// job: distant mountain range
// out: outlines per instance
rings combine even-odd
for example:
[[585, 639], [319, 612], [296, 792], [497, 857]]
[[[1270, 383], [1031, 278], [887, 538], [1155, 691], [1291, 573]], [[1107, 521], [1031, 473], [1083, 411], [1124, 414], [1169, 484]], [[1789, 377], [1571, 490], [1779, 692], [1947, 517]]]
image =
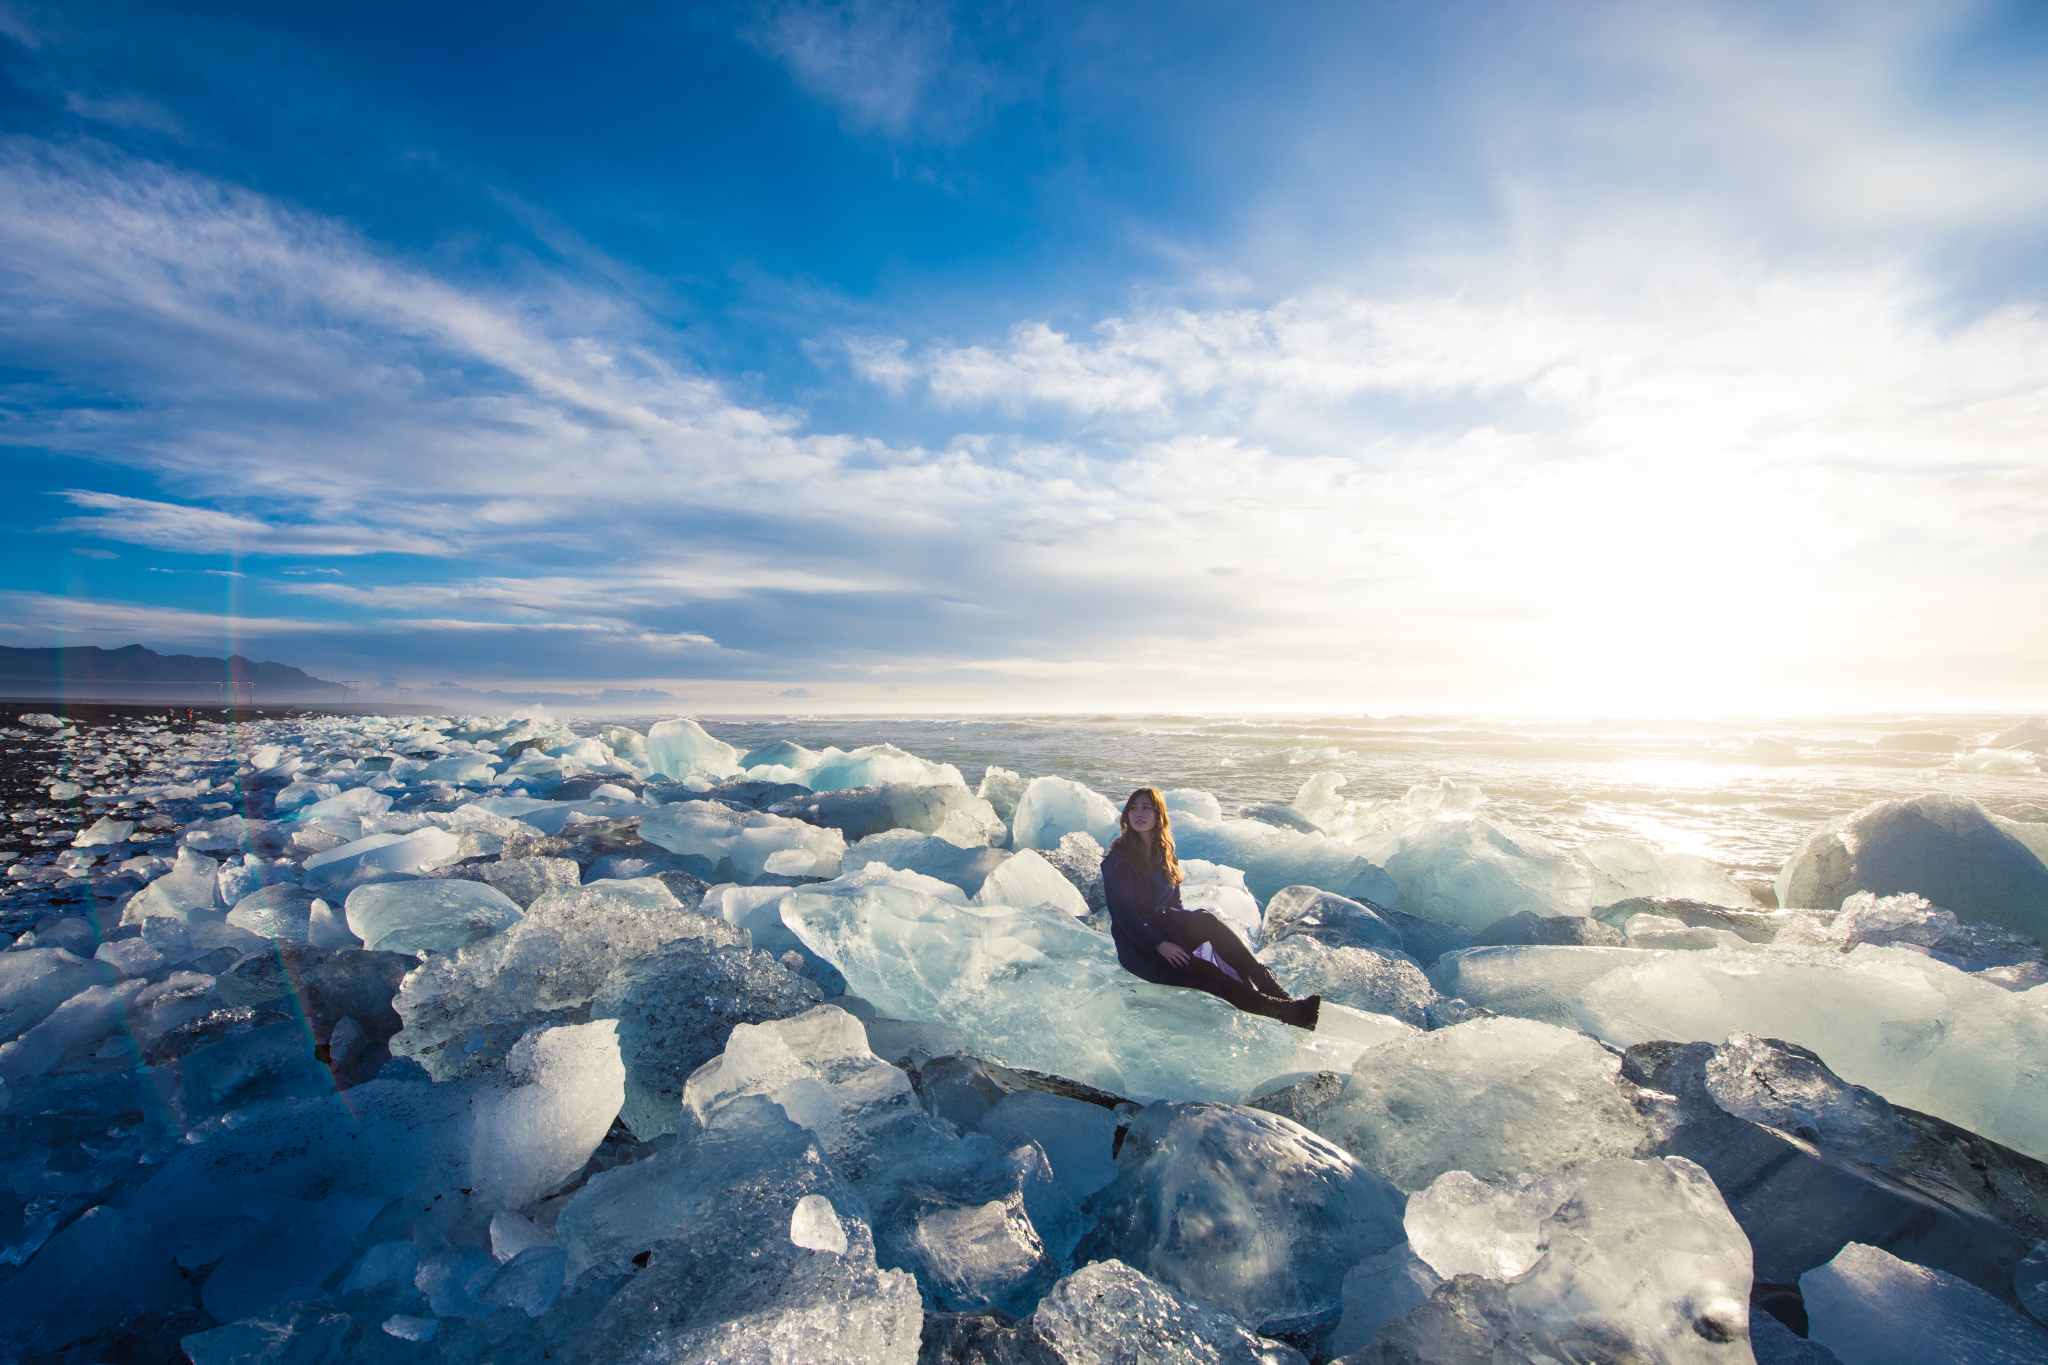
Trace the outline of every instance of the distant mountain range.
[[113, 650], [95, 646], [20, 648], [0, 646], [0, 694], [19, 696], [114, 695], [126, 688], [137, 699], [178, 696], [195, 689], [209, 689], [226, 682], [253, 684], [259, 696], [340, 697], [342, 684], [316, 678], [295, 667], [273, 662], [256, 662], [239, 655], [217, 658], [186, 655], [163, 655], [137, 644]]

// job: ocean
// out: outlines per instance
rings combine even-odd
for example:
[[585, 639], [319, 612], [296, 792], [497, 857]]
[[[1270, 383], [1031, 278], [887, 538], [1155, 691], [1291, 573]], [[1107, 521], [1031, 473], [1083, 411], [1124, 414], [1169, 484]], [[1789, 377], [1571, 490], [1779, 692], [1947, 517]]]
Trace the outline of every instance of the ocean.
[[[1880, 800], [1937, 792], [1968, 796], [2010, 820], [2048, 821], [2048, 758], [2021, 750], [1972, 758], [1984, 743], [2028, 719], [2018, 714], [1963, 713], [1671, 719], [1536, 719], [1478, 715], [1372, 717], [1275, 715], [698, 716], [707, 731], [744, 751], [784, 738], [812, 748], [890, 743], [931, 761], [952, 763], [973, 786], [987, 765], [1077, 780], [1119, 801], [1138, 785], [1202, 788], [1218, 796], [1227, 813], [1254, 802], [1289, 802], [1312, 773], [1339, 772], [1349, 800], [1386, 800], [1446, 777], [1485, 789], [1484, 813], [1570, 848], [1608, 835], [1635, 839], [1663, 852], [1709, 857], [1745, 883], [1767, 883], [1814, 825]], [[574, 719], [579, 734], [615, 722], [643, 730], [665, 714]], [[1948, 750], [1898, 746], [1945, 744]]]

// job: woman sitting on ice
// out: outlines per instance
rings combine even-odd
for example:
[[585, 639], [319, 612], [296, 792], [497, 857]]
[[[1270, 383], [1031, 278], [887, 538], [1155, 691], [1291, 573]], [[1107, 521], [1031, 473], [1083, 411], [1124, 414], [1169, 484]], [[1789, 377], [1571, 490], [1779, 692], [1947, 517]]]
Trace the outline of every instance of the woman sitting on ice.
[[1120, 833], [1103, 860], [1102, 871], [1113, 937], [1121, 964], [1133, 974], [1157, 984], [1205, 990], [1243, 1010], [1313, 1031], [1319, 1018], [1320, 996], [1292, 999], [1229, 926], [1207, 911], [1189, 911], [1182, 906], [1180, 888], [1182, 878], [1164, 798], [1149, 786], [1132, 792], [1119, 819]]

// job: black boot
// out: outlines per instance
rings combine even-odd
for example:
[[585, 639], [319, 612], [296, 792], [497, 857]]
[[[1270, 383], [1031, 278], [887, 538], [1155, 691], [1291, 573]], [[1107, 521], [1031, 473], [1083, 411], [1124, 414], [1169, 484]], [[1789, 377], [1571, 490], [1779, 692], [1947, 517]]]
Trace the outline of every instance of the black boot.
[[1281, 1007], [1286, 1013], [1280, 1016], [1285, 1023], [1313, 1032], [1318, 1028], [1321, 999], [1320, 994], [1312, 994]]

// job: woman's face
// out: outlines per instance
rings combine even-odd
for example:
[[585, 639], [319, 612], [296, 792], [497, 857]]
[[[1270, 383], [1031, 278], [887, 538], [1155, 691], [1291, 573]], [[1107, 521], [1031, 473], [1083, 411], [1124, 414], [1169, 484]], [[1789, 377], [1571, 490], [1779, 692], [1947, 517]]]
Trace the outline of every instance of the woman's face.
[[1157, 823], [1157, 813], [1152, 802], [1148, 799], [1140, 799], [1132, 804], [1128, 809], [1126, 817], [1130, 828], [1137, 833], [1144, 834], [1150, 833]]

